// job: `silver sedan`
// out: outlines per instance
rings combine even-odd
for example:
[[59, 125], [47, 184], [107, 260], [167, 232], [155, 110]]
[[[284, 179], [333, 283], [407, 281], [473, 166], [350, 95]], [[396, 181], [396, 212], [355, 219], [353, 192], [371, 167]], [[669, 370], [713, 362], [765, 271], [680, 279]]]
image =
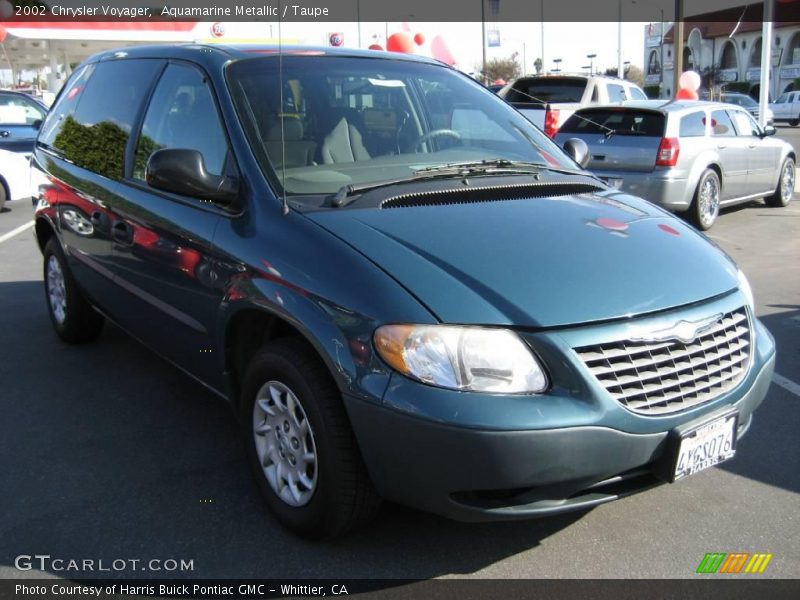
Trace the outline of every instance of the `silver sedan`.
[[791, 145], [774, 137], [775, 129], [771, 126], [762, 129], [745, 109], [727, 104], [711, 102], [656, 100], [625, 103], [582, 109], [569, 118], [559, 130], [555, 140], [561, 144], [572, 138], [580, 138], [588, 145], [591, 156], [587, 168], [609, 183], [627, 192], [644, 198], [674, 212], [685, 212], [700, 229], [707, 230], [713, 225], [721, 207], [764, 198], [769, 206], [784, 207], [792, 200], [795, 181], [795, 152]]

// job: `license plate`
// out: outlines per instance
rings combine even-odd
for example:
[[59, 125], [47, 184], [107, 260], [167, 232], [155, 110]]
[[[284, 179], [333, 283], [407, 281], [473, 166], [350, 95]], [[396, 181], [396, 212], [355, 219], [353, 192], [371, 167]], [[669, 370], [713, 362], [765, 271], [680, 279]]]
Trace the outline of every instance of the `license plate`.
[[736, 433], [739, 413], [733, 412], [698, 426], [682, 433], [678, 447], [673, 477], [673, 482], [718, 464], [729, 459], [734, 456], [736, 449]]

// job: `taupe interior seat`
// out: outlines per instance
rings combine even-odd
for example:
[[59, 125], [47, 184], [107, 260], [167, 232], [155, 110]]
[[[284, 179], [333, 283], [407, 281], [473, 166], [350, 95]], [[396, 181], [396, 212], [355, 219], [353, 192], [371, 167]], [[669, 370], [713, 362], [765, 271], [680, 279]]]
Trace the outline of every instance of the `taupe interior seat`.
[[[301, 120], [295, 116], [281, 116], [272, 126], [267, 133], [265, 141], [265, 147], [271, 162], [276, 167], [285, 165], [286, 168], [305, 166], [314, 164], [313, 158], [317, 145], [312, 141], [303, 139], [303, 128]], [[284, 144], [280, 143], [283, 136]]]
[[361, 134], [353, 124], [348, 122], [346, 118], [342, 117], [330, 133], [325, 137], [321, 149], [321, 157], [324, 164], [352, 162], [370, 159], [370, 155], [363, 143]]

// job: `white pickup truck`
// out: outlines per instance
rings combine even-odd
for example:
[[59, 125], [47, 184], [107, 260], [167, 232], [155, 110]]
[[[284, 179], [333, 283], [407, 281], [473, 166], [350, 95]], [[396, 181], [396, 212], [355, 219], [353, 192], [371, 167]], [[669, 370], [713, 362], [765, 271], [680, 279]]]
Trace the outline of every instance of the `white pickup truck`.
[[643, 100], [647, 98], [643, 90], [631, 82], [607, 76], [569, 75], [535, 75], [522, 77], [509, 84], [499, 91], [498, 95], [520, 111], [527, 118], [545, 132], [549, 137], [554, 137], [559, 128], [577, 109], [596, 104], [605, 104], [631, 100]]
[[788, 123], [792, 126], [797, 126], [800, 122], [800, 91], [786, 92], [779, 96], [775, 102], [768, 104], [773, 113], [775, 122], [784, 122]]

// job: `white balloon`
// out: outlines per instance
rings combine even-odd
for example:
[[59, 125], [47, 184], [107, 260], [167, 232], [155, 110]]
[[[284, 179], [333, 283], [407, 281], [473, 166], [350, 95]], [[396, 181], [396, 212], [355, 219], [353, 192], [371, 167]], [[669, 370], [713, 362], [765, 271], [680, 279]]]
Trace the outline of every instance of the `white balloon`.
[[686, 71], [681, 74], [679, 79], [679, 83], [680, 87], [697, 91], [701, 84], [701, 79], [698, 73], [694, 71]]

